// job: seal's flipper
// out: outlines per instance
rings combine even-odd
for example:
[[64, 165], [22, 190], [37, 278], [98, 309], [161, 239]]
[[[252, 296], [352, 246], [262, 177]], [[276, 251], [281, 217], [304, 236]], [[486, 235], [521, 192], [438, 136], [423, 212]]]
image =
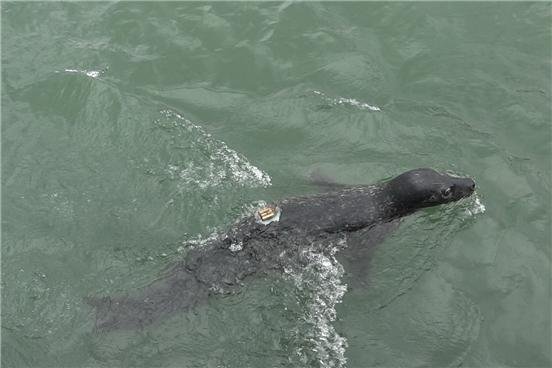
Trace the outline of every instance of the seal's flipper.
[[316, 169], [309, 174], [308, 179], [310, 183], [319, 187], [325, 190], [339, 190], [352, 186], [341, 183], [327, 175], [322, 173], [320, 169]]
[[174, 268], [172, 273], [158, 280], [131, 296], [103, 297], [88, 297], [84, 300], [96, 310], [96, 330], [109, 331], [117, 329], [130, 329], [146, 327], [160, 318], [192, 307], [209, 295], [208, 287], [197, 280], [194, 275], [182, 268]]
[[399, 225], [399, 219], [388, 222], [377, 224], [372, 227], [348, 234], [347, 239], [347, 247], [340, 252], [337, 257], [346, 271], [347, 284], [352, 288], [358, 287], [361, 288], [366, 288], [369, 274], [370, 264], [376, 245], [382, 243], [386, 237], [396, 229]]
[[96, 330], [109, 331], [119, 329], [128, 329], [143, 328], [162, 318], [183, 311], [188, 310], [205, 301], [210, 294], [226, 294], [234, 292], [241, 286], [241, 281], [258, 270], [258, 262], [245, 253], [240, 256], [224, 246], [224, 242], [215, 242], [208, 245], [190, 250], [187, 255], [186, 261], [177, 262], [174, 266], [167, 269], [161, 277], [144, 288], [137, 290], [133, 294], [113, 297], [89, 297], [84, 300], [96, 310]]

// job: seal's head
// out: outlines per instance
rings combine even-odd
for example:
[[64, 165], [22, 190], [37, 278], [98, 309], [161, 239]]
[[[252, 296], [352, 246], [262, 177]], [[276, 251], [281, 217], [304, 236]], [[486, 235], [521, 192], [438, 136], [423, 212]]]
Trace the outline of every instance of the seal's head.
[[475, 189], [475, 182], [470, 178], [453, 176], [441, 173], [429, 168], [421, 168], [405, 172], [390, 181], [385, 185], [385, 191], [390, 196], [395, 208], [402, 211], [412, 211], [421, 208], [452, 202], [471, 195]]

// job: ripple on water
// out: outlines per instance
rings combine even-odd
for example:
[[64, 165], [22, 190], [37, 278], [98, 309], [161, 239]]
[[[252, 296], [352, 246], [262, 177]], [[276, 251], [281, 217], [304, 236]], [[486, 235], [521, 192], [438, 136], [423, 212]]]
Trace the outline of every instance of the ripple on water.
[[376, 112], [383, 111], [380, 107], [363, 102], [361, 102], [353, 98], [349, 98], [341, 97], [333, 98], [329, 97], [324, 93], [315, 89], [313, 92], [316, 95], [321, 96], [323, 100], [331, 106], [338, 106], [340, 105], [349, 106], [363, 110], [366, 110]]
[[184, 191], [188, 189], [205, 189], [224, 185], [229, 182], [242, 186], [257, 186], [266, 187], [271, 185], [271, 179], [269, 175], [251, 163], [247, 158], [230, 147], [224, 142], [213, 137], [200, 126], [171, 110], [163, 110], [159, 119], [155, 122], [157, 126], [170, 131], [174, 134], [175, 144], [186, 149], [190, 153], [185, 161], [179, 162], [168, 162], [165, 171], [167, 176], [180, 182], [180, 190]]

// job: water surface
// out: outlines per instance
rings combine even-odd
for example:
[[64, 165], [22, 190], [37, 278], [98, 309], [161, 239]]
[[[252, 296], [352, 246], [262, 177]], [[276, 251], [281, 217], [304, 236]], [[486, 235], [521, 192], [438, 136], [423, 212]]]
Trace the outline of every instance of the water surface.
[[[551, 146], [551, 3], [168, 3], [2, 3], [2, 365], [8, 367], [395, 367], [399, 366], [542, 367], [551, 366], [550, 170]], [[317, 171], [348, 184], [370, 184], [412, 168], [425, 166], [471, 176], [478, 182], [477, 196], [456, 205], [425, 210], [409, 218], [354, 271], [334, 257], [317, 253], [315, 244], [308, 245], [310, 262], [303, 272], [252, 279], [238, 295], [211, 298], [208, 303], [140, 331], [95, 332], [93, 311], [82, 301], [85, 296], [119, 294], [149, 283], [188, 249], [266, 201], [318, 191], [306, 178]]]

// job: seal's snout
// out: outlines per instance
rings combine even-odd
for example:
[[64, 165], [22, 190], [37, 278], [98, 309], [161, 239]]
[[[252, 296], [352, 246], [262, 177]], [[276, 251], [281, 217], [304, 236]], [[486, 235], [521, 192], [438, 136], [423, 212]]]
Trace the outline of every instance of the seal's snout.
[[476, 189], [475, 188], [476, 185], [474, 180], [470, 178], [465, 178], [463, 183], [462, 183], [464, 188], [471, 192], [472, 192]]
[[459, 197], [467, 197], [471, 195], [475, 190], [476, 186], [476, 184], [474, 180], [470, 178], [459, 178], [455, 184], [458, 189], [458, 191], [460, 195]]

